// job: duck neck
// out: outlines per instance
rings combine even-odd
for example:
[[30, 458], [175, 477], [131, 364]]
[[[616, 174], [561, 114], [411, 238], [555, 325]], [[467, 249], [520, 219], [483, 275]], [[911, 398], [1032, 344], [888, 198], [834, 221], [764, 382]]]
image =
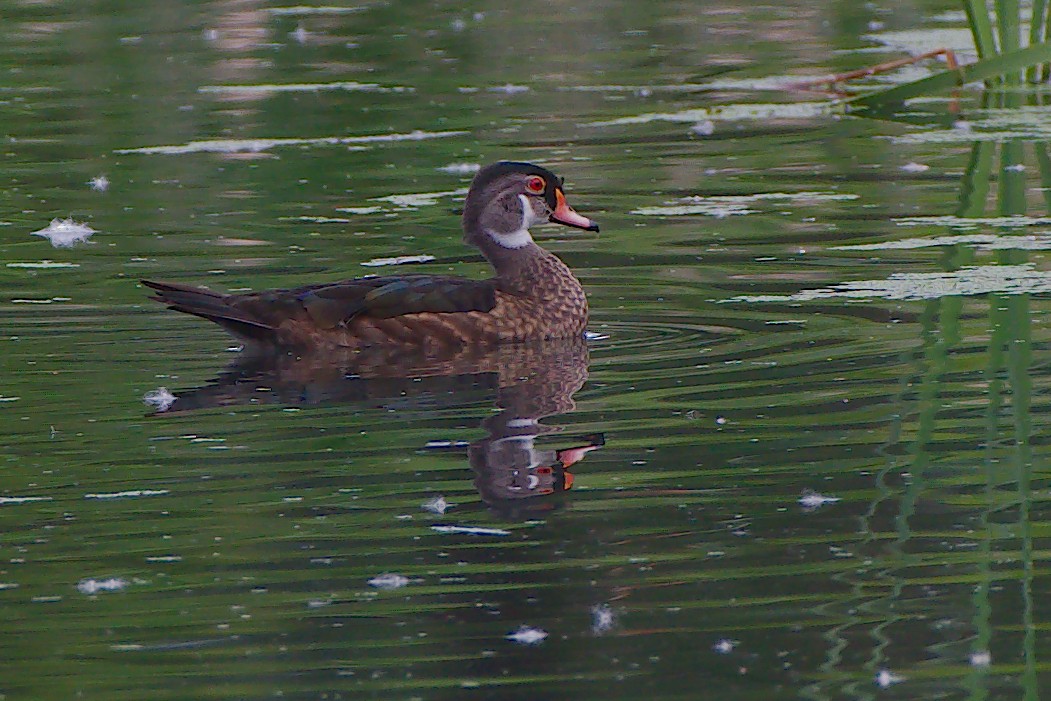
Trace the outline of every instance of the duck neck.
[[564, 296], [570, 288], [579, 289], [580, 285], [571, 271], [558, 257], [531, 241], [527, 245], [517, 249], [502, 249], [496, 246], [489, 250], [483, 250], [483, 254], [493, 266], [500, 289], [517, 296], [540, 299], [559, 298]]
[[[535, 218], [523, 214], [519, 229], [505, 229], [500, 225], [506, 225], [507, 216], [497, 211], [497, 216], [488, 216], [473, 206], [469, 194], [464, 216], [465, 242], [477, 248], [496, 271], [495, 277], [501, 289], [517, 296], [546, 299], [558, 289], [565, 293], [566, 286], [579, 288], [579, 284], [567, 266], [553, 254], [537, 245], [528, 231], [528, 226], [537, 222]], [[512, 203], [505, 203], [505, 212], [513, 211]], [[524, 196], [520, 196], [523, 207], [527, 207]]]
[[533, 290], [535, 280], [540, 269], [547, 267], [545, 259], [550, 255], [530, 239], [519, 247], [509, 248], [497, 243], [493, 238], [486, 236], [479, 247], [483, 255], [495, 270], [495, 276], [503, 284], [510, 284], [524, 294]]

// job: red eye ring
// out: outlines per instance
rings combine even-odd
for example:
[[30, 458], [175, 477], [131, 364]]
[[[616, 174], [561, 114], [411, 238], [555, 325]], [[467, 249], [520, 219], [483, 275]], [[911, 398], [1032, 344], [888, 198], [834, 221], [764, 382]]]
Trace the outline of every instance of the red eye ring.
[[527, 180], [526, 185], [531, 192], [537, 193], [541, 193], [545, 190], [546, 184], [545, 180], [539, 176], [532, 176]]

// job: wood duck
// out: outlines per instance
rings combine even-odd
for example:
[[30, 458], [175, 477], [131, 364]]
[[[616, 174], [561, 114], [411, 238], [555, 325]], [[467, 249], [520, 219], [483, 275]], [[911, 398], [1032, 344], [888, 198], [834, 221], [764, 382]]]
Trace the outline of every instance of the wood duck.
[[147, 280], [141, 282], [157, 293], [151, 298], [173, 309], [214, 321], [241, 340], [271, 346], [308, 348], [360, 348], [383, 345], [438, 347], [449, 345], [492, 344], [547, 338], [564, 338], [582, 335], [588, 319], [588, 305], [581, 284], [561, 260], [535, 243], [528, 227], [546, 221], [595, 232], [599, 225], [575, 212], [566, 202], [562, 180], [546, 168], [527, 163], [502, 161], [479, 170], [465, 199], [462, 222], [465, 242], [479, 249], [495, 270], [495, 276], [485, 280], [424, 274], [366, 277], [289, 289], [227, 295], [204, 288]]

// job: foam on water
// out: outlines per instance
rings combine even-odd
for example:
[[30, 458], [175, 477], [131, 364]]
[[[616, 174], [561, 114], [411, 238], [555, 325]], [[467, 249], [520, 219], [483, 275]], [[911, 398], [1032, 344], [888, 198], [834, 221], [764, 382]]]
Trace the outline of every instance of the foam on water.
[[435, 256], [431, 255], [424, 254], [420, 255], [410, 255], [386, 258], [377, 258], [359, 264], [366, 267], [379, 267], [406, 264], [415, 263], [422, 263], [435, 260]]
[[381, 93], [399, 93], [410, 92], [415, 89], [409, 86], [393, 85], [382, 85], [375, 83], [363, 83], [355, 81], [335, 81], [324, 83], [253, 84], [229, 85], [206, 85], [198, 88], [198, 92], [206, 94], [228, 94], [235, 95], [239, 94], [252, 95], [294, 92], [311, 92], [334, 91], [364, 92]]
[[817, 118], [830, 117], [842, 112], [842, 107], [836, 102], [800, 102], [783, 104], [773, 103], [734, 104], [702, 108], [689, 109], [676, 112], [653, 112], [607, 120], [594, 121], [585, 125], [592, 127], [615, 126], [661, 122], [698, 123], [706, 120], [721, 121], [761, 121], [777, 119], [809, 120]]
[[844, 282], [830, 287], [804, 290], [790, 295], [744, 295], [722, 300], [726, 302], [802, 302], [833, 298], [907, 300], [933, 299], [951, 296], [969, 296], [993, 293], [1006, 294], [1051, 293], [1051, 272], [1036, 270], [1032, 264], [1017, 265], [993, 265], [966, 267], [953, 272], [917, 273], [898, 273], [886, 279]]
[[852, 200], [857, 199], [858, 195], [846, 193], [816, 192], [800, 192], [798, 193], [759, 193], [747, 195], [715, 196], [693, 196], [681, 198], [676, 203], [660, 206], [644, 207], [632, 210], [632, 214], [644, 216], [679, 216], [700, 214], [722, 218], [727, 216], [751, 214], [759, 210], [750, 209], [748, 205], [764, 201], [781, 201], [799, 204], [810, 202], [817, 203], [822, 202]]
[[435, 139], [466, 135], [467, 131], [448, 131], [430, 132], [419, 130], [413, 132], [355, 136], [342, 136], [307, 138], [220, 139], [192, 141], [185, 144], [117, 149], [114, 153], [121, 154], [171, 155], [179, 155], [197, 153], [216, 153], [261, 152], [276, 148], [295, 146], [318, 146], [363, 145]]
[[979, 250], [1051, 250], [1051, 232], [1037, 235], [1007, 235], [977, 234], [933, 237], [929, 238], [911, 238], [867, 244], [844, 245], [831, 247], [831, 250], [869, 251], [886, 250], [907, 250], [960, 245], [972, 246]]

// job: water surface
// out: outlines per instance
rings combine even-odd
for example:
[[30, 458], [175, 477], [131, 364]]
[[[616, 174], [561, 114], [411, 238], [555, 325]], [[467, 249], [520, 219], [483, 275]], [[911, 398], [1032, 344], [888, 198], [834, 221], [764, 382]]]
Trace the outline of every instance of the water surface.
[[[0, 33], [4, 138], [0, 266], [0, 606], [7, 622], [0, 690], [8, 698], [690, 699], [704, 696], [748, 699], [1037, 698], [1047, 679], [1046, 535], [1050, 522], [1043, 417], [1048, 415], [1048, 157], [1041, 96], [965, 94], [916, 104], [890, 119], [849, 116], [825, 94], [785, 91], [786, 84], [922, 49], [906, 28], [956, 42], [962, 25], [953, 2], [735, 4], [607, 1], [550, 5], [372, 3], [334, 7], [229, 2], [127, 6], [9, 3]], [[234, 290], [279, 287], [397, 269], [484, 276], [482, 259], [461, 244], [457, 210], [475, 168], [498, 158], [539, 161], [564, 176], [573, 206], [602, 223], [601, 236], [551, 227], [535, 233], [580, 275], [593, 311], [589, 341], [424, 359], [386, 355], [308, 364], [245, 355], [219, 328], [149, 303], [137, 279], [153, 277]], [[55, 218], [70, 247], [38, 234]], [[875, 83], [936, 71], [932, 62]]]

